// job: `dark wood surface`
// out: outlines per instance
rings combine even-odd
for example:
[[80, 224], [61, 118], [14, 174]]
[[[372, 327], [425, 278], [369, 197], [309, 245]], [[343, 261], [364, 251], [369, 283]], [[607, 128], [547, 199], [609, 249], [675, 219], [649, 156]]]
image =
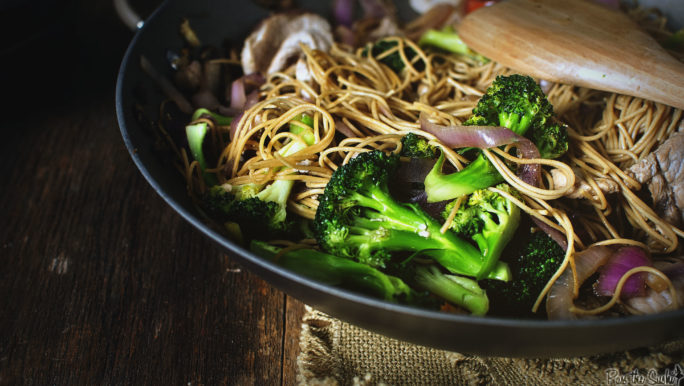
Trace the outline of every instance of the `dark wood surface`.
[[[149, 384], [294, 384], [302, 304], [275, 289], [240, 266], [181, 219], [148, 186], [131, 161], [121, 139], [115, 117], [114, 92], [116, 72], [132, 33], [118, 22], [109, 1], [74, 0], [53, 10], [36, 36], [18, 48], [2, 53], [4, 96], [1, 130], [0, 202], [0, 385]], [[156, 2], [143, 3], [150, 10]]]

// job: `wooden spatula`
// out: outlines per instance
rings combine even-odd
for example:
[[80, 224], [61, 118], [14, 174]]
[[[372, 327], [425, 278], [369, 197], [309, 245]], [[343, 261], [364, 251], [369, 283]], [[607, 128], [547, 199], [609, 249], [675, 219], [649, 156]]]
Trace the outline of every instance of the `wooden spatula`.
[[479, 53], [516, 70], [538, 78], [640, 97], [684, 109], [684, 65], [670, 55], [652, 38], [642, 30], [624, 14], [586, 0], [508, 0], [489, 7], [482, 8], [466, 16], [458, 28], [458, 33], [466, 44]]

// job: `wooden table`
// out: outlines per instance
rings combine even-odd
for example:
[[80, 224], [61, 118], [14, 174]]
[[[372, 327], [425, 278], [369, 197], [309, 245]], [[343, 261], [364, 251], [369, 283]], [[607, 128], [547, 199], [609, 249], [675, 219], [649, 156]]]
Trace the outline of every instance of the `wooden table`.
[[3, 98], [11, 97], [3, 106], [0, 175], [4, 176], [0, 188], [0, 385], [31, 384], [43, 385], [106, 384], [294, 384], [302, 305], [242, 268], [172, 211], [143, 180], [124, 147], [115, 117], [114, 88], [118, 66], [132, 34], [118, 22], [109, 1], [73, 0], [53, 14], [47, 28], [21, 47], [3, 55]]

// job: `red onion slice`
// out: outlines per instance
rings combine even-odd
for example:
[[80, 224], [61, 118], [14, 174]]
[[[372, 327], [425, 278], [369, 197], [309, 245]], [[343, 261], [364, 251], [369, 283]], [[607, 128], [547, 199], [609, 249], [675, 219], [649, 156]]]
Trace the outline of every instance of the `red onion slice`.
[[355, 5], [356, 0], [334, 0], [333, 5], [333, 13], [335, 22], [339, 25], [347, 27], [351, 27], [353, 22]]
[[[570, 311], [573, 305], [574, 289], [573, 271], [569, 265], [558, 279], [553, 284], [547, 296], [546, 307], [548, 318], [552, 320], [565, 319], [575, 319], [576, 315]], [[603, 265], [605, 264], [612, 255], [614, 250], [607, 246], [593, 246], [583, 251], [576, 253], [574, 257], [577, 275], [577, 281], [580, 286], [585, 281]]]
[[[421, 114], [420, 118], [421, 128], [434, 135], [447, 146], [455, 148], [469, 147], [488, 148], [500, 146], [512, 143], [516, 143], [518, 154], [521, 158], [530, 159], [539, 158], [540, 154], [535, 145], [528, 139], [513, 132], [505, 127], [475, 126], [456, 125], [446, 126], [433, 123], [428, 120], [425, 114]], [[517, 173], [522, 181], [534, 187], [539, 187], [541, 178], [541, 166], [535, 163], [521, 165]], [[565, 250], [567, 250], [567, 240], [565, 235], [534, 217], [533, 220], [536, 224]]]
[[[534, 144], [528, 139], [515, 133], [511, 130], [507, 128], [498, 126], [439, 125], [430, 121], [424, 113], [420, 117], [421, 129], [434, 135], [444, 144], [452, 148], [456, 148], [475, 147], [485, 149], [516, 143], [518, 154], [521, 158], [530, 159], [540, 157], [539, 151]], [[527, 184], [537, 187], [539, 184], [541, 168], [539, 164], [522, 164], [518, 171], [518, 176]]]
[[[230, 108], [234, 109], [243, 110], [249, 107], [249, 103], [255, 103], [253, 94], [256, 92], [256, 98], [258, 101], [258, 91], [253, 89], [258, 88], [265, 83], [264, 77], [258, 73], [253, 73], [241, 77], [232, 82], [231, 87], [231, 93]], [[248, 96], [248, 90], [250, 91]]]
[[229, 134], [231, 142], [235, 137], [238, 127], [239, 123], [242, 118], [245, 112], [241, 112], [231, 121]]
[[243, 77], [233, 81], [231, 87], [231, 91], [230, 108], [235, 109], [242, 109], [244, 106], [246, 100], [246, 96]]
[[567, 237], [561, 232], [535, 217], [531, 217], [536, 226], [549, 236], [553, 240], [565, 251], [567, 251], [568, 244], [567, 241]]
[[343, 120], [339, 119], [335, 119], [335, 128], [336, 130], [344, 135], [349, 138], [356, 138], [357, 136], [352, 130]]
[[[635, 246], [626, 246], [617, 250], [601, 270], [599, 278], [594, 285], [594, 289], [598, 295], [607, 296], [613, 296], [619, 281], [625, 273], [634, 268], [644, 266], [650, 266], [652, 265], [649, 257], [643, 249]], [[642, 273], [637, 273], [629, 277], [625, 282], [622, 288], [621, 294], [622, 298], [629, 298], [643, 295], [646, 288], [645, 283], [646, 274]]]

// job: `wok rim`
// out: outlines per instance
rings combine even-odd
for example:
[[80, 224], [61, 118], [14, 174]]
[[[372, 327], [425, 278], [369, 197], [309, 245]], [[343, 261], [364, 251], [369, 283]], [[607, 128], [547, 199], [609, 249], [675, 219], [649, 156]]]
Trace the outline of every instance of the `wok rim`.
[[[123, 141], [132, 160], [149, 185], [171, 208], [198, 231], [228, 252], [240, 263], [272, 285], [289, 294], [287, 288], [264, 277], [264, 273], [277, 276], [287, 283], [294, 282], [328, 297], [349, 301], [357, 305], [382, 310], [386, 312], [461, 326], [531, 330], [546, 332], [560, 331], [580, 334], [585, 331], [598, 328], [629, 327], [649, 326], [679, 319], [684, 320], [684, 309], [648, 315], [636, 315], [598, 319], [570, 320], [556, 320], [513, 318], [490, 316], [481, 317], [448, 313], [392, 303], [343, 289], [324, 284], [294, 273], [256, 255], [250, 251], [228, 240], [225, 236], [208, 226], [197, 214], [183, 205], [166, 191], [141, 158], [137, 149], [131, 138], [129, 125], [136, 125], [135, 122], [128, 122], [125, 112], [124, 102], [126, 98], [124, 93], [129, 67], [135, 63], [133, 56], [140, 39], [148, 29], [153, 28], [160, 15], [167, 9], [171, 1], [165, 0], [147, 19], [141, 28], [136, 31], [127, 48], [118, 71], [115, 93], [115, 103], [117, 120]], [[661, 343], [684, 336], [684, 332], [680, 332], [677, 337], [665, 337]], [[411, 342], [425, 345], [419, 339]], [[331, 316], [345, 320], [343, 316], [331, 315]]]

